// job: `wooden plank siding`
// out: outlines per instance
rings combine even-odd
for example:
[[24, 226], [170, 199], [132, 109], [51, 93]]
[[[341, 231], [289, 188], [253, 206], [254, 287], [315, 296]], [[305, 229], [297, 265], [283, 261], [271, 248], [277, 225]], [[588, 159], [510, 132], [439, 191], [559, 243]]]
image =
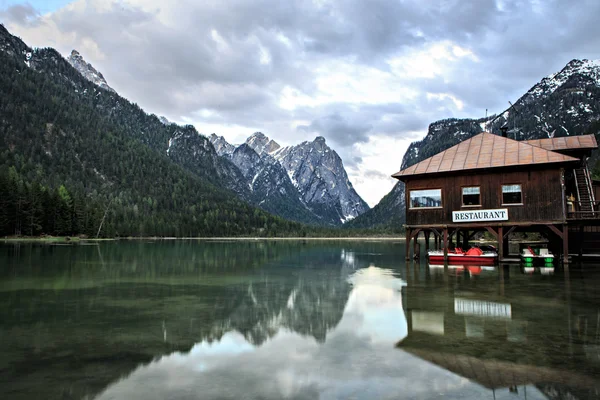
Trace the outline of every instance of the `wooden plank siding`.
[[[561, 222], [565, 220], [563, 205], [563, 196], [561, 182], [562, 171], [560, 167], [537, 169], [533, 168], [521, 168], [526, 170], [509, 170], [503, 169], [492, 172], [466, 173], [462, 170], [460, 175], [432, 176], [424, 175], [406, 180], [406, 201], [407, 207], [406, 222], [408, 226], [453, 224], [452, 219], [452, 211], [482, 210], [504, 208], [508, 208], [509, 220], [502, 223], [535, 223], [552, 221]], [[441, 208], [419, 209], [410, 209], [410, 191], [421, 189], [442, 189], [442, 204]], [[502, 185], [521, 184], [523, 205], [502, 205]], [[462, 187], [480, 186], [481, 207], [462, 206]]]

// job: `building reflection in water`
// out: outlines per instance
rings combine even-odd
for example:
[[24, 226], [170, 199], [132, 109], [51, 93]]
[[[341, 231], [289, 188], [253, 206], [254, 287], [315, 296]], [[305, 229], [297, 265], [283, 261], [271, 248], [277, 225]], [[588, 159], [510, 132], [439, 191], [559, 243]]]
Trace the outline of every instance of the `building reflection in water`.
[[[408, 337], [399, 342], [397, 347], [435, 365], [489, 389], [493, 398], [587, 399], [600, 397], [600, 384], [597, 378], [600, 371], [600, 351], [600, 310], [594, 327], [589, 326], [589, 318], [585, 318], [587, 335], [581, 332], [575, 337], [573, 330], [578, 330], [578, 322], [589, 310], [577, 310], [572, 306], [569, 273], [566, 269], [563, 285], [549, 285], [552, 289], [561, 288], [559, 292], [542, 293], [546, 298], [522, 292], [528, 285], [519, 285], [519, 281], [554, 275], [555, 267], [508, 267], [446, 266], [430, 265], [425, 275], [428, 285], [409, 284], [405, 293]], [[571, 318], [577, 314], [574, 325]]]

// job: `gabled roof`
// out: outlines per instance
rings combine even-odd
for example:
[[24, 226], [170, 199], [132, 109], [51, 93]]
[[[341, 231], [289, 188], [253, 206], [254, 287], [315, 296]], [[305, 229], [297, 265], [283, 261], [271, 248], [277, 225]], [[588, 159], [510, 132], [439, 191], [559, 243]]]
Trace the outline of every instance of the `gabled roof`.
[[550, 151], [530, 144], [483, 132], [429, 158], [398, 172], [392, 176], [399, 179], [409, 176], [490, 168], [495, 168], [521, 165], [525, 166], [543, 164], [580, 161], [576, 158]]
[[563, 150], [588, 149], [594, 149], [598, 148], [598, 144], [594, 135], [580, 135], [578, 136], [574, 136], [555, 138], [542, 139], [523, 141], [523, 142], [552, 151]]

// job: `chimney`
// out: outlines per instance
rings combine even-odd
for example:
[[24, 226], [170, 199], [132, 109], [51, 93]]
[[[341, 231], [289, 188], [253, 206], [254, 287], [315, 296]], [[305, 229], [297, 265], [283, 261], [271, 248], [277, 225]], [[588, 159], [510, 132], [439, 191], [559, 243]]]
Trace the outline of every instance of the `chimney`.
[[505, 123], [504, 125], [502, 125], [500, 129], [502, 134], [502, 137], [507, 138], [507, 135], [508, 127]]

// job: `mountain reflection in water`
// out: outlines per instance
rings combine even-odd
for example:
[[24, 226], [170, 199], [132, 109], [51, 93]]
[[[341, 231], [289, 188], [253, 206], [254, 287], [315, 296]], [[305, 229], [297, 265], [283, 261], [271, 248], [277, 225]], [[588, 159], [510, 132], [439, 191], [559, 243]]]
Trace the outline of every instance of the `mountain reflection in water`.
[[[172, 354], [140, 368], [125, 379], [113, 385], [100, 395], [98, 399], [131, 398], [246, 398], [319, 398], [345, 398], [357, 395], [371, 397], [402, 388], [393, 367], [394, 356], [393, 345], [407, 335], [407, 325], [403, 310], [401, 290], [405, 283], [388, 270], [371, 266], [353, 273], [347, 280], [352, 286], [340, 321], [326, 333], [326, 339], [321, 343], [315, 337], [299, 333], [289, 328], [285, 315], [293, 314], [298, 300], [287, 302], [288, 309], [279, 314], [269, 327], [275, 334], [260, 345], [254, 344], [237, 331], [229, 331], [219, 341], [197, 343], [189, 352]], [[383, 353], [393, 354], [386, 364], [380, 358]], [[319, 303], [321, 299], [311, 299]]]
[[151, 243], [127, 242], [85, 246], [0, 245], [0, 355], [0, 398], [197, 399], [347, 399], [397, 398], [418, 399], [600, 399], [600, 292], [600, 268], [591, 266], [545, 274], [515, 266], [488, 267], [440, 266], [404, 262], [403, 242], [271, 242], [265, 241], [217, 242], [176, 241]]

